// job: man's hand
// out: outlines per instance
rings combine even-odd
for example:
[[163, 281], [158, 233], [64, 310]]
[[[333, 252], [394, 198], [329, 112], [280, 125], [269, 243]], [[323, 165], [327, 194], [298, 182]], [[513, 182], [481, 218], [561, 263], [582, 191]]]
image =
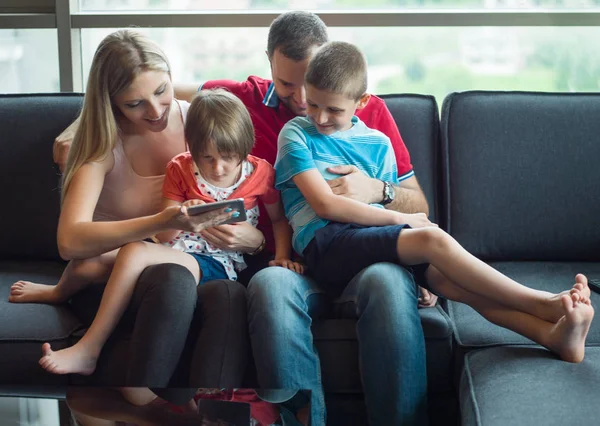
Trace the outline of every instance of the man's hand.
[[351, 165], [331, 167], [327, 169], [330, 173], [338, 174], [344, 176], [331, 180], [327, 181], [334, 194], [339, 195], [359, 201], [368, 204], [381, 202], [383, 195], [383, 185], [381, 181], [367, 176], [356, 167]]
[[218, 248], [225, 250], [233, 250], [245, 252], [253, 252], [262, 242], [264, 237], [261, 231], [246, 222], [239, 222], [237, 223], [217, 226], [203, 230], [200, 235], [209, 243]]
[[53, 160], [58, 166], [61, 173], [64, 172], [66, 165], [69, 152], [71, 145], [72, 139], [61, 139], [61, 135], [55, 139], [53, 147]]
[[293, 261], [289, 259], [276, 259], [269, 262], [269, 266], [280, 266], [295, 272], [299, 274], [303, 274], [304, 272], [304, 266], [300, 263]]
[[424, 287], [419, 287], [421, 295], [418, 299], [418, 307], [425, 308], [432, 307], [436, 305], [438, 298], [438, 296], [423, 288]]
[[53, 160], [58, 166], [61, 173], [64, 172], [65, 167], [67, 162], [69, 150], [76, 131], [79, 126], [79, 117], [57, 137], [54, 142], [53, 149]]

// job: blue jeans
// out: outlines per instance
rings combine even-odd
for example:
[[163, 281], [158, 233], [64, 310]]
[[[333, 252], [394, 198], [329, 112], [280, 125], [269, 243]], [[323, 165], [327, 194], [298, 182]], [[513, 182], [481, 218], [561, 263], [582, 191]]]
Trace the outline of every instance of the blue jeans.
[[[365, 268], [351, 281], [333, 305], [337, 317], [356, 318], [362, 381], [370, 425], [427, 425], [427, 408], [425, 344], [417, 306], [417, 289], [412, 276], [406, 269], [392, 263], [380, 263]], [[280, 267], [269, 267], [257, 273], [250, 281], [248, 291], [249, 330], [260, 387], [267, 388], [309, 389], [312, 393], [311, 414], [313, 426], [324, 426], [326, 417], [320, 367], [310, 328], [313, 320], [324, 313], [329, 305], [327, 296], [311, 279]]]

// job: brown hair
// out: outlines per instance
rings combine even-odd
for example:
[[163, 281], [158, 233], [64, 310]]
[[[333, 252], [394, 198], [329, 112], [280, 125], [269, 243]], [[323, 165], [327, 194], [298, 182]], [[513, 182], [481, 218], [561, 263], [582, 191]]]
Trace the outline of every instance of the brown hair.
[[279, 49], [284, 56], [295, 61], [302, 61], [309, 56], [314, 46], [320, 46], [328, 41], [327, 27], [321, 19], [314, 13], [306, 11], [288, 11], [278, 16], [271, 24], [269, 28], [267, 50], [268, 56], [271, 60], [276, 49]]
[[158, 46], [144, 35], [131, 30], [120, 30], [110, 34], [104, 38], [96, 50], [90, 69], [82, 110], [79, 117], [79, 125], [74, 136], [62, 180], [61, 202], [64, 198], [74, 175], [83, 164], [103, 159], [113, 150], [116, 142], [118, 129], [113, 100], [120, 92], [128, 88], [136, 77], [146, 71], [162, 71], [170, 74], [170, 66], [166, 56]]
[[305, 77], [306, 83], [311, 85], [319, 90], [345, 95], [352, 99], [357, 101], [366, 93], [367, 87], [367, 65], [365, 57], [357, 47], [347, 42], [336, 41], [325, 44], [317, 51], [309, 63]]
[[185, 137], [194, 161], [207, 150], [208, 144], [214, 143], [219, 153], [236, 154], [242, 162], [250, 153], [254, 144], [255, 136], [250, 114], [241, 100], [231, 93], [223, 89], [202, 90], [196, 94], [188, 110], [185, 127]]

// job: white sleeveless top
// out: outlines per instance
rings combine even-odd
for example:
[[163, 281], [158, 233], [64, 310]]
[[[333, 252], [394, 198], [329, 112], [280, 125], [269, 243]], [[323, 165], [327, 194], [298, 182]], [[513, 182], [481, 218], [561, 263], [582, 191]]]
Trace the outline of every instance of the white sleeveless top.
[[[162, 187], [165, 175], [149, 176], [140, 176], [133, 169], [125, 154], [121, 138], [117, 138], [116, 144], [113, 150], [114, 160], [114, 165], [110, 172], [105, 176], [104, 184], [93, 215], [93, 221], [120, 221], [159, 213], [162, 202]], [[185, 119], [190, 105], [188, 102], [176, 100], [180, 111], [182, 121], [185, 125]]]

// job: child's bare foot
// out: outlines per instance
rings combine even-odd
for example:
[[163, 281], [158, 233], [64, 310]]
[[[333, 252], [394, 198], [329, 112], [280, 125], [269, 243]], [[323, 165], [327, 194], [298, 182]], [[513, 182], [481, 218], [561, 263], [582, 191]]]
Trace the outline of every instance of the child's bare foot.
[[585, 342], [594, 314], [594, 310], [588, 298], [584, 303], [577, 293], [572, 295], [562, 295], [560, 299], [564, 310], [564, 315], [555, 325], [550, 333], [550, 343], [547, 347], [559, 355], [561, 359], [570, 362], [577, 363], [583, 360], [585, 352]]
[[572, 294], [576, 292], [580, 294], [584, 299], [589, 299], [591, 295], [591, 291], [588, 285], [588, 281], [586, 276], [582, 274], [576, 274], [576, 282], [573, 287], [568, 293]]
[[8, 300], [13, 303], [41, 303], [54, 304], [63, 303], [65, 300], [57, 293], [55, 285], [39, 284], [23, 280], [15, 282], [11, 287], [10, 294]]
[[51, 347], [49, 343], [44, 343], [42, 347], [43, 355], [39, 362], [42, 367], [49, 372], [56, 374], [66, 374], [75, 373], [83, 375], [90, 375], [95, 371], [97, 359], [97, 355], [87, 353], [86, 351], [77, 344], [72, 347], [57, 351], [52, 351]]
[[590, 298], [591, 292], [589, 288], [587, 278], [582, 274], [577, 274], [575, 278], [576, 282], [570, 290], [566, 290], [557, 294], [553, 294], [548, 292], [543, 292], [549, 295], [547, 302], [548, 302], [545, 311], [538, 314], [540, 318], [553, 323], [557, 323], [565, 314], [564, 308], [561, 300], [564, 295], [569, 296], [577, 294], [582, 301], [588, 300]]

